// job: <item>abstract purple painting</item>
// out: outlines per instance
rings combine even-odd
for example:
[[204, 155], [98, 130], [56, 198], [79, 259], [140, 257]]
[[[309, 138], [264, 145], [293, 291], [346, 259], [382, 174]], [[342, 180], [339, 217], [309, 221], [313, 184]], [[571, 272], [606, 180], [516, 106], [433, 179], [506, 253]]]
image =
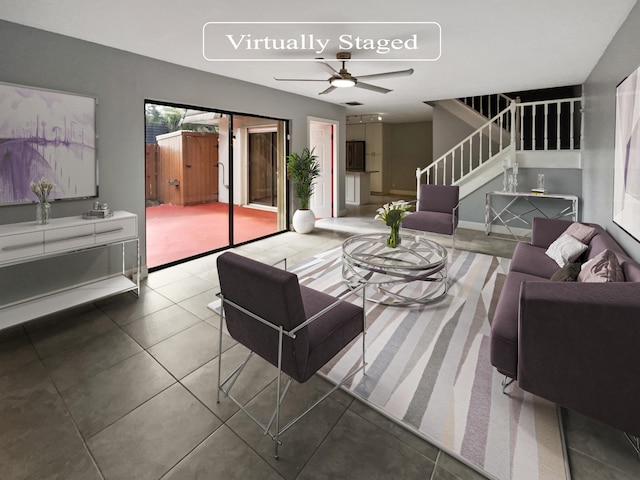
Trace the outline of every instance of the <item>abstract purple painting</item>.
[[30, 182], [36, 182], [44, 177], [55, 185], [49, 200], [97, 197], [97, 176], [95, 120], [96, 114], [96, 98], [92, 97], [22, 86], [0, 83], [0, 205], [35, 202], [37, 197], [30, 190]]

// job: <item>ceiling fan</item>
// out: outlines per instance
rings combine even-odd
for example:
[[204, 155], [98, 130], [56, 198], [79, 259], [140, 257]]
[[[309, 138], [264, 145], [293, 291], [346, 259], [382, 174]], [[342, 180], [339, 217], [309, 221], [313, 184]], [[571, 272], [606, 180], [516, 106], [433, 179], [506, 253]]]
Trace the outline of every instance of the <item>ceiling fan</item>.
[[397, 71], [385, 72], [374, 74], [364, 75], [357, 77], [351, 75], [347, 70], [345, 66], [346, 62], [351, 59], [351, 52], [339, 52], [336, 57], [338, 61], [342, 61], [342, 68], [338, 71], [323, 59], [317, 59], [331, 72], [331, 77], [327, 79], [298, 79], [280, 78], [274, 77], [275, 80], [280, 81], [329, 82], [331, 86], [319, 93], [320, 95], [329, 93], [337, 88], [355, 87], [373, 91], [380, 93], [390, 93], [392, 90], [359, 81], [363, 79], [369, 80], [411, 75], [415, 70], [409, 69]]

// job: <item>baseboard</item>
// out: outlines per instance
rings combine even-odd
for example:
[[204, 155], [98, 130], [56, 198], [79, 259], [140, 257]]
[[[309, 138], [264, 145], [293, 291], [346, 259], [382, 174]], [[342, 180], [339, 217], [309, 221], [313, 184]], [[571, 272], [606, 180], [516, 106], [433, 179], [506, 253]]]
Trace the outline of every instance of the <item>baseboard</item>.
[[475, 222], [460, 220], [458, 223], [458, 228], [460, 228], [472, 230], [484, 231], [485, 229], [485, 224], [483, 223]]

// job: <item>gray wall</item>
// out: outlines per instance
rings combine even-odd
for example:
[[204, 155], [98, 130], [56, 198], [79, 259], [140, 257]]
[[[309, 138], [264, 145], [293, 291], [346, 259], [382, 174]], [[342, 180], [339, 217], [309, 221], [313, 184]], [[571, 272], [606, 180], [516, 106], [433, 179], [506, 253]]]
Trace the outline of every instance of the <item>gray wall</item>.
[[389, 147], [390, 165], [389, 178], [391, 191], [416, 191], [416, 182], [415, 173], [417, 168], [423, 168], [433, 160], [433, 139], [432, 122], [413, 122], [415, 123], [388, 124], [389, 134]]
[[[346, 139], [344, 107], [190, 69], [59, 35], [6, 22], [0, 21], [0, 81], [94, 96], [98, 97], [97, 118], [97, 154], [99, 159], [100, 200], [108, 203], [112, 209], [131, 211], [139, 216], [139, 229], [144, 262], [145, 231], [144, 226], [144, 134], [144, 99], [186, 104], [291, 120], [291, 151], [299, 151], [307, 145], [307, 116], [340, 121], [339, 138]], [[34, 218], [35, 205], [0, 206], [0, 224], [29, 221]], [[78, 215], [90, 208], [93, 200], [54, 202], [52, 209], [54, 217]], [[344, 142], [340, 147], [340, 208], [344, 210]], [[29, 265], [15, 272], [26, 280], [37, 273], [29, 273]], [[67, 264], [54, 275], [53, 284], [72, 266]], [[7, 284], [6, 271], [2, 273], [2, 285]], [[90, 269], [86, 263], [78, 269]]]
[[433, 110], [433, 160], [437, 159], [448, 151], [462, 140], [476, 130], [468, 124], [438, 105], [436, 105]]
[[[345, 139], [344, 121], [345, 111], [344, 107], [186, 68], [71, 38], [0, 21], [0, 81], [96, 96], [99, 101], [97, 109], [97, 152], [100, 164], [100, 199], [108, 202], [113, 209], [126, 209], [139, 215], [144, 221], [144, 99], [186, 104], [273, 117], [291, 120], [291, 151], [299, 151], [307, 145], [307, 115], [340, 121], [340, 138]], [[0, 224], [31, 220], [34, 206], [0, 207]], [[63, 204], [54, 203], [54, 216], [75, 215], [90, 207], [92, 201], [76, 201]], [[344, 146], [340, 150], [341, 166], [344, 170]]]
[[[541, 173], [545, 174], [545, 186], [549, 192], [559, 192], [576, 195], [581, 199], [581, 178], [580, 171], [575, 169], [547, 168], [528, 168], [519, 170], [517, 191], [526, 192], [537, 185], [537, 175]], [[478, 223], [484, 223], [485, 219], [486, 192], [497, 191], [503, 191], [503, 178], [501, 174], [487, 183], [482, 187], [463, 199], [460, 203], [460, 220]], [[533, 204], [541, 208], [545, 214], [552, 217], [559, 216], [564, 209], [568, 207], [569, 203], [562, 200], [540, 199], [532, 199]], [[512, 212], [520, 215], [530, 223], [533, 216], [540, 216], [539, 212], [529, 212], [533, 208], [524, 201], [520, 201], [509, 209]], [[506, 205], [508, 200], [495, 196], [492, 200], [492, 206], [496, 211], [500, 211]], [[518, 225], [517, 221], [509, 226], [527, 228], [524, 224]], [[578, 203], [580, 210], [582, 207], [580, 199]], [[493, 225], [501, 225], [498, 220]], [[510, 216], [506, 213], [505, 218]]]
[[615, 100], [616, 86], [640, 65], [640, 50], [638, 46], [640, 39], [640, 4], [636, 4], [586, 81], [583, 88], [585, 103], [584, 145], [582, 155], [583, 165], [584, 219], [603, 225], [633, 258], [640, 261], [640, 243], [626, 233], [612, 221], [613, 211], [614, 136], [615, 128]]

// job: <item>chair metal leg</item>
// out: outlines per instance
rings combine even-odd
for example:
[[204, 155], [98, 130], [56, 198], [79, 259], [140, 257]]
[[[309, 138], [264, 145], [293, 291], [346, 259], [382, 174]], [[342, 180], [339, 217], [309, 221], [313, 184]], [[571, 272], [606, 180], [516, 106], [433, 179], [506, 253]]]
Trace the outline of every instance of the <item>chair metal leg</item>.
[[[254, 354], [255, 353], [251, 351], [247, 356], [243, 362], [230, 374], [220, 386], [220, 390], [226, 395], [224, 396], [229, 396], [229, 393], [242, 372]], [[231, 382], [226, 391], [223, 389], [230, 380]]]
[[456, 246], [456, 229], [457, 227], [456, 222], [458, 218], [459, 205], [459, 201], [453, 209], [452, 214], [452, 253], [455, 252]]
[[290, 428], [318, 405], [335, 391], [340, 388], [350, 379], [359, 372], [365, 368], [365, 366], [363, 363], [359, 368], [350, 373], [346, 376], [328, 392], [326, 393], [302, 413], [292, 420], [284, 427], [279, 432], [280, 435], [286, 432]]
[[[250, 352], [244, 362], [221, 384], [220, 389], [225, 395], [228, 398], [268, 435], [271, 437], [275, 444], [274, 449], [274, 458], [278, 459], [278, 448], [281, 443], [280, 436], [339, 388], [346, 382], [360, 371], [364, 371], [366, 365], [363, 357], [363, 364], [358, 368], [350, 373], [337, 384], [303, 412], [293, 419], [282, 428], [280, 428], [280, 407], [287, 393], [292, 380], [290, 377], [286, 386], [281, 390], [281, 383], [282, 377], [280, 368], [278, 371], [276, 390], [276, 402], [275, 409], [268, 424], [264, 424], [258, 419], [241, 403], [230, 393], [231, 388], [242, 371], [254, 353]], [[225, 385], [231, 381], [231, 385], [225, 391]], [[274, 425], [273, 434], [270, 427]], [[279, 362], [281, 366], [281, 357]]]
[[505, 375], [502, 381], [502, 393], [506, 395], [507, 395], [506, 389], [516, 380], [512, 378], [510, 378]]
[[363, 375], [367, 376], [366, 375], [366, 339], [365, 341], [366, 333], [366, 284], [363, 288], [362, 304], [363, 314], [363, 319], [362, 342], [362, 347], [363, 351], [362, 356], [362, 365]]
[[625, 432], [624, 433], [624, 434], [626, 438], [636, 453], [638, 461], [639, 459], [640, 461], [640, 437], [634, 436], [636, 435], [631, 435]]
[[217, 401], [220, 402], [220, 391], [228, 398], [254, 422], [263, 430], [265, 435], [269, 435], [274, 442], [274, 458], [279, 459], [280, 436], [335, 391], [343, 386], [345, 382], [362, 370], [365, 375], [366, 359], [366, 342], [365, 338], [366, 326], [366, 294], [364, 286], [362, 290], [363, 324], [362, 340], [363, 344], [362, 365], [354, 371], [351, 372], [302, 413], [281, 428], [280, 409], [291, 384], [292, 378], [288, 378], [286, 385], [282, 388], [282, 353], [284, 333], [283, 327], [279, 326], [278, 353], [277, 364], [278, 372], [277, 377], [275, 409], [268, 423], [264, 424], [258, 419], [240, 402], [231, 393], [232, 388], [254, 353], [251, 351], [246, 358], [225, 380], [221, 379], [222, 371], [221, 367], [222, 333], [224, 314], [224, 308], [221, 314], [219, 329], [219, 348], [220, 354], [218, 360], [218, 378]]
[[281, 326], [279, 330], [278, 347], [278, 363], [277, 388], [277, 392], [275, 416], [275, 436], [274, 440], [275, 444], [274, 458], [278, 459], [278, 453], [280, 429], [280, 419], [281, 391], [282, 357], [283, 335], [283, 329]]
[[222, 332], [224, 316], [224, 307], [222, 297], [220, 306], [221, 310], [220, 314], [219, 331], [219, 340], [218, 363], [218, 369], [217, 388], [216, 403], [220, 403], [221, 371], [221, 366], [222, 344]]
[[[280, 396], [280, 406], [283, 403], [288, 392], [293, 379], [290, 376]], [[277, 410], [274, 409], [274, 411], [268, 423], [264, 429], [264, 433], [265, 435], [269, 434], [272, 425], [275, 419]]]

